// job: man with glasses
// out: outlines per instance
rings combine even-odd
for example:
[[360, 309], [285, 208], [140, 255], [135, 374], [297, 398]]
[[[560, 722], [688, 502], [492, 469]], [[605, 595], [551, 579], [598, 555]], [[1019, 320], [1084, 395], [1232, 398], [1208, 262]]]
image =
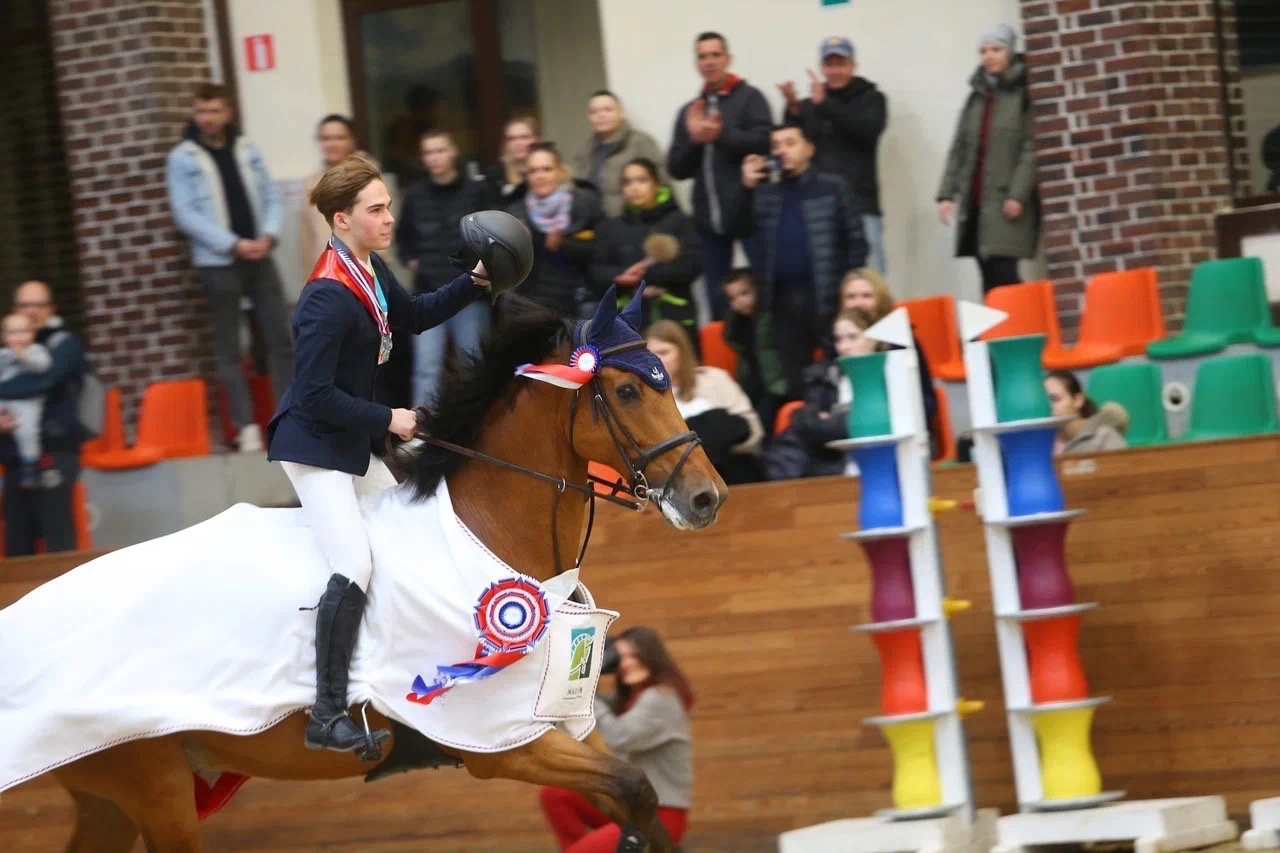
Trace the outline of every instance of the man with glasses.
[[42, 457], [38, 464], [36, 488], [22, 488], [22, 468], [12, 434], [18, 423], [9, 411], [0, 411], [0, 464], [5, 465], [3, 501], [6, 557], [36, 554], [36, 540], [43, 539], [46, 552], [75, 550], [76, 542], [72, 494], [80, 473], [80, 448], [85, 436], [79, 420], [77, 402], [80, 383], [88, 364], [80, 340], [64, 328], [62, 318], [57, 315], [51, 289], [45, 282], [32, 280], [22, 284], [15, 290], [13, 310], [26, 316], [37, 331], [35, 340], [47, 348], [53, 363], [44, 373], [23, 373], [0, 384], [0, 399], [22, 399], [40, 396], [46, 397], [41, 427]]

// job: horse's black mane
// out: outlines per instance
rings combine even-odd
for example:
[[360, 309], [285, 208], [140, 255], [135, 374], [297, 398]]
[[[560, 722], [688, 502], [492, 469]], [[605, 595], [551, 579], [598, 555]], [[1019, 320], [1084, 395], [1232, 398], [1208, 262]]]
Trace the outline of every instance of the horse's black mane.
[[[432, 414], [424, 429], [432, 436], [465, 447], [472, 447], [479, 438], [484, 418], [495, 403], [504, 398], [513, 403], [517, 368], [526, 363], [541, 363], [551, 357], [568, 339], [569, 327], [557, 314], [527, 299], [514, 294], [503, 294], [495, 307], [490, 330], [477, 356], [453, 355], [446, 363], [439, 388], [427, 407]], [[466, 461], [462, 455], [424, 443], [405, 460], [407, 475], [419, 500], [431, 496], [441, 481]]]

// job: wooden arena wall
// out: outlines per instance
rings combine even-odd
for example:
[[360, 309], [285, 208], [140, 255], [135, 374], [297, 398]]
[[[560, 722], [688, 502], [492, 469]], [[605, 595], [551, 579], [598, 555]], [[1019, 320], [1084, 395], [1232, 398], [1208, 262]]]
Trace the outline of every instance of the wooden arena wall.
[[[868, 619], [869, 574], [861, 550], [837, 536], [856, 527], [857, 481], [826, 479], [735, 488], [718, 525], [700, 534], [675, 533], [653, 511], [641, 517], [602, 507], [584, 576], [599, 602], [623, 613], [619, 625], [650, 623], [664, 635], [699, 693], [694, 722], [697, 781], [688, 852], [774, 850], [776, 832], [842, 816], [866, 815], [890, 804], [891, 756], [876, 730], [860, 725], [860, 718], [877, 713], [880, 670], [873, 645], [848, 627]], [[1089, 511], [1070, 528], [1067, 560], [1081, 600], [1101, 603], [1083, 622], [1081, 651], [1092, 694], [1113, 697], [1096, 715], [1092, 740], [1106, 786], [1139, 797], [1224, 793], [1233, 815], [1245, 815], [1250, 799], [1280, 794], [1280, 437], [1078, 456], [1060, 465], [1069, 506]], [[254, 780], [206, 829], [212, 851], [552, 851], [533, 790], [513, 783], [473, 781], [460, 772], [434, 770], [377, 783], [284, 784]], [[938, 518], [949, 594], [972, 601], [974, 608], [953, 618], [962, 693], [988, 705], [966, 723], [978, 803], [1012, 810], [1014, 798], [981, 528], [972, 512], [954, 511]], [[8, 791], [0, 801], [0, 846], [7, 850], [59, 850], [70, 829], [67, 799], [46, 781]], [[8, 603], [40, 580], [66, 570], [66, 557], [0, 562], [0, 603]], [[971, 466], [935, 471], [933, 493], [968, 500], [976, 484]]]

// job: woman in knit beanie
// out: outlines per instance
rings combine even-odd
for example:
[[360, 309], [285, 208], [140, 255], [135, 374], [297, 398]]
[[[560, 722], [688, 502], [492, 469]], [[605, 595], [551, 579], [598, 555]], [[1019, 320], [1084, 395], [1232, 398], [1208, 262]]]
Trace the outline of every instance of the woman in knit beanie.
[[970, 78], [970, 91], [963, 107], [937, 195], [940, 219], [949, 225], [958, 212], [956, 256], [977, 258], [984, 293], [999, 285], [1019, 282], [1017, 259], [1034, 257], [1038, 246], [1040, 217], [1036, 180], [1036, 167], [1024, 60], [1016, 51], [1017, 35], [1008, 24], [999, 24], [982, 33], [978, 43], [980, 63]]

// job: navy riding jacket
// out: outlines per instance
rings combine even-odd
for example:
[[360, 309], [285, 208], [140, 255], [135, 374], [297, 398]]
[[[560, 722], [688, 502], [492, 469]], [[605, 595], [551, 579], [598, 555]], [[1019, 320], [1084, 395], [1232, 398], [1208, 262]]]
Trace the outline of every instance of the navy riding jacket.
[[[381, 340], [375, 320], [355, 294], [337, 280], [322, 277], [305, 285], [291, 321], [294, 340], [294, 374], [268, 426], [268, 459], [275, 461], [289, 461], [361, 476], [367, 472], [373, 443], [382, 439], [391, 422], [391, 408], [373, 401], [378, 354]], [[402, 288], [385, 262], [375, 254], [369, 256], [387, 301], [391, 329], [418, 334], [445, 321], [490, 291], [474, 284], [468, 272], [434, 292], [413, 296]]]

